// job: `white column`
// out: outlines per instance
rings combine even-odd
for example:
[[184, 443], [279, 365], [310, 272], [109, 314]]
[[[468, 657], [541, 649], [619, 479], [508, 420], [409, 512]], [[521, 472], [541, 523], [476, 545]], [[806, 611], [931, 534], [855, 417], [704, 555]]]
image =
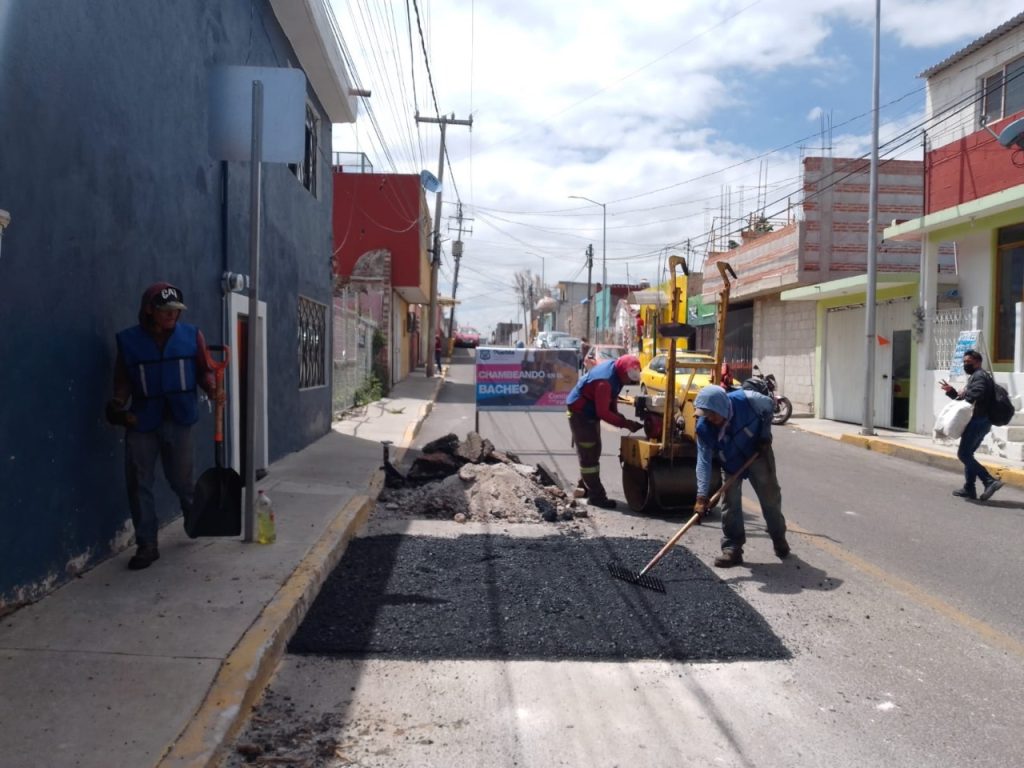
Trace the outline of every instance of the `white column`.
[[923, 349], [923, 354], [919, 356], [919, 369], [923, 372], [935, 368], [935, 362], [932, 347], [932, 341], [933, 319], [935, 315], [937, 304], [938, 265], [939, 243], [927, 239], [922, 243], [921, 262], [921, 276], [919, 304], [924, 313], [923, 335], [921, 341]]
[[1024, 303], [1019, 302], [1015, 304], [1015, 310], [1014, 361], [1013, 371], [1016, 373], [1024, 372]]

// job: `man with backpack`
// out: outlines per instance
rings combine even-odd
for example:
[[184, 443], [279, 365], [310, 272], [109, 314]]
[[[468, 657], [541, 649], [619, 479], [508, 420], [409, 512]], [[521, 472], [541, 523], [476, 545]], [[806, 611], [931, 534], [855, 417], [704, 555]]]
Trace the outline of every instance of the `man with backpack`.
[[[957, 454], [958, 458], [964, 465], [965, 482], [963, 487], [952, 492], [956, 497], [973, 500], [987, 500], [1003, 486], [1003, 482], [992, 476], [984, 466], [974, 458], [974, 454], [991, 428], [990, 412], [995, 401], [995, 385], [991, 376], [982, 366], [982, 355], [972, 348], [963, 354], [962, 362], [964, 371], [969, 376], [966, 386], [959, 392], [945, 380], [940, 380], [939, 385], [950, 399], [967, 401], [974, 406], [973, 415], [961, 435]], [[976, 490], [976, 481], [979, 477], [984, 487], [979, 497]]]

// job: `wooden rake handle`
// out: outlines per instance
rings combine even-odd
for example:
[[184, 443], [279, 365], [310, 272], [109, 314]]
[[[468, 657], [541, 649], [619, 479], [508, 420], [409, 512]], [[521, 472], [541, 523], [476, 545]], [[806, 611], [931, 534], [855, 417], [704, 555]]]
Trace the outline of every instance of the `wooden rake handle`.
[[[700, 521], [701, 513], [695, 513], [668, 541], [644, 568], [639, 572], [639, 576], [643, 576], [657, 564], [677, 543], [688, 530]], [[746, 461], [737, 472], [729, 476], [708, 502], [707, 509], [712, 509], [724, 494], [743, 474], [759, 456], [759, 452], [755, 452]]]

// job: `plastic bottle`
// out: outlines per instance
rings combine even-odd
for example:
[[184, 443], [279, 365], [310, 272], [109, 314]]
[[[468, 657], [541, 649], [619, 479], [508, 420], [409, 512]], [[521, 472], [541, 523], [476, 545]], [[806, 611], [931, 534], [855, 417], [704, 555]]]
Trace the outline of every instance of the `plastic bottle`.
[[275, 542], [276, 538], [276, 533], [275, 520], [271, 500], [263, 490], [259, 490], [255, 506], [256, 526], [257, 530], [256, 535], [256, 542], [262, 544], [270, 544]]

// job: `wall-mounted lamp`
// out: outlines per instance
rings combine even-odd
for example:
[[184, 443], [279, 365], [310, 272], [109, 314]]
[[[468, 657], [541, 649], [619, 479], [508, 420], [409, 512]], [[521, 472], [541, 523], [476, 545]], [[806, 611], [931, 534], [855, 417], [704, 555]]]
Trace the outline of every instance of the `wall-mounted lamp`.
[[243, 274], [228, 271], [223, 273], [222, 278], [222, 289], [225, 294], [233, 292], [241, 292], [249, 287], [249, 283], [248, 276]]
[[6, 210], [0, 209], [0, 245], [2, 245], [2, 237], [4, 232], [11, 222], [11, 214]]

